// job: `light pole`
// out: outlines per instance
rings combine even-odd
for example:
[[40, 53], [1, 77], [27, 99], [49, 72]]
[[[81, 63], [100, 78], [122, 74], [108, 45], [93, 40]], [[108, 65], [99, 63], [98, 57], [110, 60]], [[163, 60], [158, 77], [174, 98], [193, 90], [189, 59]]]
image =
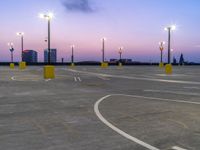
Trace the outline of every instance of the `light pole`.
[[172, 64], [173, 62], [173, 53], [174, 49], [171, 49], [171, 54]]
[[74, 62], [74, 47], [76, 46], [72, 45], [71, 46], [71, 51], [72, 49], [71, 53], [72, 51], [71, 56], [71, 63], [73, 66]]
[[122, 63], [122, 53], [123, 47], [120, 47], [119, 50], [119, 55], [120, 57], [119, 62]]
[[18, 32], [16, 33], [18, 37], [19, 35], [21, 38], [21, 60], [23, 63], [23, 57], [24, 43], [24, 33], [22, 32]]
[[50, 52], [51, 54], [50, 49], [51, 44], [50, 46], [50, 44], [51, 40], [50, 42], [51, 37], [49, 36], [51, 36], [50, 29], [51, 25], [50, 27], [51, 20], [53, 17], [54, 16], [53, 13], [48, 13], [46, 14], [40, 14], [39, 17], [43, 19], [46, 19], [48, 22], [48, 64], [50, 65], [51, 64], [50, 55], [51, 57]]
[[8, 42], [9, 49], [11, 53], [11, 63], [13, 63], [13, 58], [14, 46], [13, 48], [14, 44], [10, 42], [9, 44]]
[[163, 41], [158, 43], [160, 44], [159, 45], [161, 46], [159, 46], [161, 53], [161, 58], [160, 63], [163, 63], [163, 54], [164, 46], [165, 42]]
[[102, 63], [106, 62], [105, 61], [105, 44], [106, 38], [105, 37], [101, 39], [102, 41]]
[[171, 55], [170, 57], [171, 51], [171, 31], [175, 30], [176, 28], [176, 26], [174, 25], [173, 25], [166, 27], [165, 30], [168, 31], [168, 64], [171, 64]]

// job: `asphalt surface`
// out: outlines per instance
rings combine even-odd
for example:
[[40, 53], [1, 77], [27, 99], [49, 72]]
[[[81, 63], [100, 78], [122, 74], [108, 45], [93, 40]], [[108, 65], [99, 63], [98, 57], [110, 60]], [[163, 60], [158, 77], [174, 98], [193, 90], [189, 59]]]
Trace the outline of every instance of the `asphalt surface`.
[[82, 66], [71, 68], [67, 67], [56, 67], [56, 79], [52, 80], [47, 80], [43, 79], [43, 67], [29, 67], [25, 70], [16, 69], [12, 70], [7, 67], [0, 67], [0, 150], [200, 150], [200, 70], [198, 66], [192, 66], [174, 67], [173, 75], [166, 75], [163, 69], [153, 66], [133, 66], [120, 68], [115, 66], [104, 69], [97, 66]]

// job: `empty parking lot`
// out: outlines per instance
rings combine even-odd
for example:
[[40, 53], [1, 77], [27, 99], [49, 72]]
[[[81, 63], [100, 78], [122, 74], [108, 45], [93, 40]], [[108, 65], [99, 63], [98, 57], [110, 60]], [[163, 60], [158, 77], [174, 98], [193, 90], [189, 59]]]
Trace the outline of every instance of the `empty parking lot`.
[[200, 71], [198, 66], [186, 66], [182, 67], [176, 66], [172, 75], [165, 75], [164, 70], [154, 66], [129, 66], [120, 67], [114, 66], [103, 69], [97, 66], [86, 66], [68, 67], [63, 66], [55, 68], [56, 78], [53, 80], [47, 80], [43, 79], [43, 67], [29, 67], [25, 70], [16, 69], [12, 70], [7, 67], [0, 67], [0, 149], [7, 150], [13, 149], [18, 150], [88, 150], [161, 150], [200, 150], [200, 91]]

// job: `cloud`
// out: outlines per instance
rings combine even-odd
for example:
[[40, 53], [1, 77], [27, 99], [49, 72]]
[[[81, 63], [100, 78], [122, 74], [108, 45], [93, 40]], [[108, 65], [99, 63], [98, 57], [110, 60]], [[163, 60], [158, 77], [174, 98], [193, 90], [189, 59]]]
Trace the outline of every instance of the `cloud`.
[[63, 6], [65, 7], [67, 11], [76, 12], [91, 13], [97, 12], [96, 11], [92, 6], [90, 1], [88, 0], [65, 0], [63, 1], [62, 2]]

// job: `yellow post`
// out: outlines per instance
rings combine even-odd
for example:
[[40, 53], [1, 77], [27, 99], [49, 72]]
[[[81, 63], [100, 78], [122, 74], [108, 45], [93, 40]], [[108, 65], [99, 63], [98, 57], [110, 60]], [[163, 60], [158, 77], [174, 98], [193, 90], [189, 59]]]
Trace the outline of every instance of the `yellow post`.
[[162, 68], [164, 67], [164, 63], [160, 62], [162, 63], [159, 63], [159, 67]]
[[19, 69], [24, 70], [22, 69], [26, 69], [26, 62], [19, 62]]
[[10, 69], [14, 69], [15, 68], [15, 64], [14, 63], [10, 63]]
[[71, 67], [75, 67], [75, 64], [73, 63], [71, 63]]
[[121, 67], [123, 66], [122, 63], [119, 63], [118, 66]]
[[54, 79], [55, 77], [55, 67], [53, 66], [45, 66], [44, 69], [44, 79]]
[[165, 70], [166, 74], [172, 74], [173, 70], [172, 65], [171, 64], [167, 64], [165, 67]]
[[107, 68], [108, 67], [108, 63], [103, 62], [102, 64], [101, 62], [101, 67], [103, 68]]

